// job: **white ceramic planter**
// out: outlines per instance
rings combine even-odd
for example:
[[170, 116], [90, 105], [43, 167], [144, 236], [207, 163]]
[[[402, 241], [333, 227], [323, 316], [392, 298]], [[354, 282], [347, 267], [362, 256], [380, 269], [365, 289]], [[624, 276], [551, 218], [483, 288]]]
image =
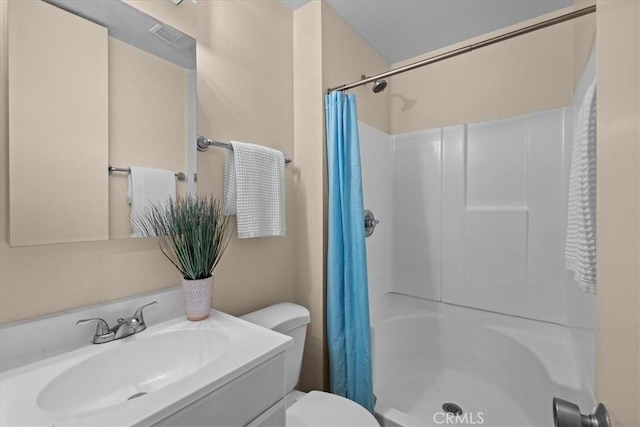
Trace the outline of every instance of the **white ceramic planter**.
[[182, 284], [183, 288], [185, 312], [188, 320], [195, 321], [206, 319], [209, 315], [211, 308], [211, 301], [213, 282], [213, 276], [209, 277], [209, 278], [194, 280], [183, 279]]

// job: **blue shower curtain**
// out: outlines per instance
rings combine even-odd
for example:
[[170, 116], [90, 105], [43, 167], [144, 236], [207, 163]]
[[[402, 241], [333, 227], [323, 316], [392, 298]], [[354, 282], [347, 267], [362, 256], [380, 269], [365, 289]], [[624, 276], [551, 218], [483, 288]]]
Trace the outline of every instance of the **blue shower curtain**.
[[374, 403], [372, 381], [371, 350], [366, 254], [363, 212], [363, 198], [357, 116], [355, 96], [336, 91], [326, 95], [326, 117], [329, 199], [327, 281], [327, 332], [329, 355], [331, 391], [355, 401], [373, 413]]

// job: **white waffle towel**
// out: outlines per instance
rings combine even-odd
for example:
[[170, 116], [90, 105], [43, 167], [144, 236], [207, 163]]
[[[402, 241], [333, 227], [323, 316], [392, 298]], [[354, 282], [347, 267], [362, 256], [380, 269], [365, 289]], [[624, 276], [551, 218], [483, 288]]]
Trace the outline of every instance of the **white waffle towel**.
[[131, 206], [131, 223], [132, 237], [143, 237], [144, 235], [137, 224], [139, 216], [152, 206], [162, 206], [167, 203], [171, 199], [175, 200], [176, 194], [176, 185], [174, 172], [168, 170], [140, 167], [131, 167], [129, 177], [128, 201]]
[[587, 91], [578, 113], [576, 123], [569, 186], [567, 232], [565, 250], [565, 262], [567, 269], [575, 271], [575, 279], [579, 287], [586, 292], [595, 294], [596, 288], [596, 113], [596, 82], [594, 81]]
[[237, 216], [237, 228], [238, 238], [247, 238], [277, 236], [286, 236], [285, 209], [284, 156], [280, 151], [262, 146], [234, 141], [230, 143], [234, 149], [227, 151], [225, 161], [224, 194], [224, 214]]

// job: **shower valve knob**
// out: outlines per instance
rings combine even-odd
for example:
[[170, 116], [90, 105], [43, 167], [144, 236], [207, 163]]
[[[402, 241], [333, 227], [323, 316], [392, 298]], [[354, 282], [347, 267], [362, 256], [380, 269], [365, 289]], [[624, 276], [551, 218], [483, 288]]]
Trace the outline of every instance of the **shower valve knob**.
[[378, 225], [380, 221], [376, 219], [374, 215], [371, 211], [367, 209], [367, 210], [364, 211], [364, 221], [365, 233], [365, 237], [368, 237], [372, 235], [375, 229], [376, 225]]

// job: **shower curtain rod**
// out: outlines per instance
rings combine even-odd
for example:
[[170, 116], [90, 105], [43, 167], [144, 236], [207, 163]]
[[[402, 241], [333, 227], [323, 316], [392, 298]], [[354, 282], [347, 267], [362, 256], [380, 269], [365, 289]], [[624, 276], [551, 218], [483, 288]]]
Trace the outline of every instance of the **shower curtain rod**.
[[402, 73], [463, 54], [474, 50], [494, 44], [548, 27], [567, 21], [587, 15], [596, 11], [596, 5], [591, 6], [580, 9], [531, 25], [475, 43], [440, 54], [400, 67], [351, 83], [328, 89], [328, 93], [336, 91], [344, 91]]

